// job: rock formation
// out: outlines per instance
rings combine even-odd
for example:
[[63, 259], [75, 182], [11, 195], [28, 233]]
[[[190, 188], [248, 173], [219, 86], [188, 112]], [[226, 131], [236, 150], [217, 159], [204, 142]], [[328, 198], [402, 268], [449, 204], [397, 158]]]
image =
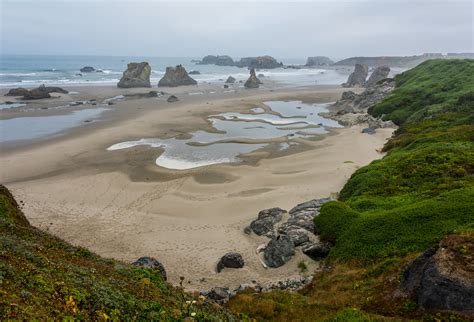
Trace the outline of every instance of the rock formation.
[[170, 103], [179, 101], [178, 97], [177, 97], [174, 95], [170, 95], [167, 100], [167, 102], [168, 102]]
[[201, 74], [200, 71], [194, 70], [192, 71], [191, 72], [190, 70], [189, 75], [200, 75]]
[[308, 57], [305, 66], [328, 66], [333, 64], [334, 62], [329, 58], [325, 56], [317, 56], [313, 57]]
[[5, 96], [24, 96], [28, 91], [27, 89], [23, 88], [19, 87], [21, 88], [18, 88], [10, 89], [8, 93], [5, 94]]
[[276, 207], [260, 211], [258, 214], [258, 218], [251, 222], [250, 228], [255, 234], [259, 235], [264, 235], [273, 232], [274, 225], [282, 219], [284, 213], [287, 211], [280, 208]]
[[154, 258], [150, 257], [140, 257], [139, 259], [132, 263], [133, 265], [142, 267], [147, 268], [157, 269], [162, 277], [166, 282], [167, 279], [167, 275], [166, 271], [164, 267], [159, 261]]
[[250, 71], [250, 76], [244, 85], [247, 88], [258, 88], [261, 83], [261, 81], [257, 78], [255, 70], [255, 68], [252, 68]]
[[387, 78], [390, 72], [390, 67], [386, 66], [380, 66], [374, 69], [374, 70], [368, 79], [365, 86], [368, 88], [375, 86], [378, 82], [382, 80]]
[[355, 68], [348, 78], [347, 82], [342, 85], [345, 87], [364, 87], [366, 82], [366, 80], [368, 73], [368, 66], [366, 65], [359, 64], [355, 64]]
[[231, 83], [231, 84], [235, 83], [236, 79], [234, 77], [230, 76], [229, 76], [226, 81], [226, 83]]
[[281, 266], [288, 262], [295, 253], [295, 251], [293, 243], [288, 236], [284, 235], [279, 235], [272, 238], [268, 244], [264, 251], [264, 258], [265, 262], [269, 267], [276, 268]]
[[50, 93], [54, 92], [66, 94], [69, 92], [59, 87], [46, 87], [44, 84], [36, 88], [28, 91], [23, 94], [23, 98], [27, 100], [31, 100], [47, 98], [51, 98]]
[[271, 56], [265, 55], [267, 56], [249, 57], [241, 58], [240, 61], [235, 64], [238, 67], [244, 67], [262, 69], [271, 69], [280, 67], [284, 66], [282, 62], [278, 62], [276, 59]]
[[234, 62], [232, 58], [230, 56], [224, 55], [206, 55], [198, 64], [206, 65], [209, 64], [223, 66], [234, 66]]
[[217, 265], [216, 269], [218, 273], [221, 272], [222, 269], [227, 268], [242, 268], [245, 264], [241, 254], [233, 252], [232, 252], [225, 254], [220, 260]]
[[137, 63], [133, 62], [127, 65], [127, 69], [123, 73], [122, 77], [116, 87], [123, 88], [147, 87], [151, 87], [150, 79], [151, 69], [150, 65], [146, 62]]
[[93, 72], [97, 71], [91, 66], [85, 66], [81, 68], [80, 71], [81, 72], [86, 73]]
[[197, 85], [197, 83], [194, 79], [189, 76], [185, 69], [182, 65], [178, 65], [175, 67], [167, 67], [166, 72], [162, 79], [161, 78], [157, 86], [161, 87], [165, 86], [166, 87], [173, 87], [187, 85]]
[[455, 310], [470, 313], [474, 313], [474, 241], [468, 236], [452, 235], [444, 238], [437, 247], [426, 251], [412, 262], [408, 266], [404, 273], [400, 287], [398, 296], [414, 297], [420, 307], [425, 309], [448, 310]]

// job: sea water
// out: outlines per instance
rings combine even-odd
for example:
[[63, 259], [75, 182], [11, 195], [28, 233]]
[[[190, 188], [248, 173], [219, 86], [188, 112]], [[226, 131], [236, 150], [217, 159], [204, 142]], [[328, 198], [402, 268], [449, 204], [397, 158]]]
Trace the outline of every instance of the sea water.
[[209, 116], [209, 120], [218, 132], [195, 131], [190, 139], [175, 139], [143, 138], [136, 140], [121, 142], [110, 146], [107, 150], [112, 151], [131, 148], [138, 146], [147, 146], [164, 149], [163, 153], [156, 159], [156, 164], [161, 167], [178, 170], [185, 170], [213, 164], [237, 162], [241, 161], [239, 155], [258, 150], [272, 143], [271, 141], [278, 138], [284, 142], [280, 144], [279, 150], [287, 149], [293, 144], [297, 144], [293, 139], [300, 138], [305, 138], [319, 134], [326, 134], [329, 128], [343, 127], [335, 121], [318, 116], [317, 113], [324, 112], [329, 104], [307, 104], [300, 101], [269, 101], [264, 104], [278, 114], [261, 113], [265, 110], [258, 107], [251, 109], [252, 113], [225, 113]]

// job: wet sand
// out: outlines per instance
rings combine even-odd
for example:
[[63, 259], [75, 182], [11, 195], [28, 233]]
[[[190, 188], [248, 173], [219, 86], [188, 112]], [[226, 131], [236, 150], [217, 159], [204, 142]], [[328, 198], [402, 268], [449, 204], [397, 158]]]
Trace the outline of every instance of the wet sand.
[[[142, 147], [106, 152], [107, 147], [115, 143], [147, 137], [165, 137], [185, 136], [198, 129], [212, 130], [206, 116], [227, 111], [246, 112], [268, 100], [301, 100], [312, 103], [334, 101], [341, 95], [343, 88], [320, 86], [295, 89], [279, 89], [273, 86], [257, 90], [245, 90], [237, 88], [234, 93], [213, 85], [201, 85], [163, 90], [177, 95], [181, 101], [167, 104], [166, 97], [154, 98], [130, 99], [114, 104], [112, 110], [104, 114], [102, 120], [66, 132], [61, 136], [16, 146], [2, 146], [0, 181], [10, 188], [17, 199], [25, 202], [24, 211], [31, 223], [72, 243], [89, 248], [101, 255], [131, 261], [141, 256], [153, 256], [159, 259], [167, 269], [171, 282], [177, 283], [182, 275], [190, 289], [204, 289], [214, 286], [234, 286], [256, 280], [262, 283], [299, 276], [298, 263], [304, 259], [311, 272], [318, 264], [300, 253], [279, 269], [264, 269], [255, 254], [256, 246], [267, 241], [264, 237], [243, 234], [243, 229], [254, 219], [260, 210], [277, 206], [288, 210], [298, 203], [315, 198], [325, 197], [340, 190], [349, 177], [357, 168], [383, 156], [378, 151], [391, 134], [392, 129], [381, 129], [374, 135], [361, 134], [361, 127], [336, 129], [316, 140], [300, 140], [301, 146], [278, 154], [270, 149], [250, 153], [242, 164], [222, 164], [181, 171], [160, 168], [153, 164], [161, 149]], [[57, 100], [102, 99], [125, 93], [145, 93], [148, 89], [121, 90], [111, 87], [79, 87], [77, 95], [62, 95]], [[220, 257], [231, 250], [242, 253], [246, 264], [242, 270], [226, 269], [219, 274], [215, 273], [215, 266]], [[1, 118], [14, 117], [15, 113], [42, 113], [41, 104], [50, 106], [51, 102], [44, 101], [28, 112], [17, 111], [0, 113]], [[204, 94], [188, 95], [197, 91]]]

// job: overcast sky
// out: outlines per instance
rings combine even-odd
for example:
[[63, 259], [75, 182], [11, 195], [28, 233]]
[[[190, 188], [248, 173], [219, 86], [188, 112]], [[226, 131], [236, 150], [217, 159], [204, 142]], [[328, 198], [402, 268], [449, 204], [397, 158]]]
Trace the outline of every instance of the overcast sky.
[[277, 1], [161, 1], [63, 0], [59, 1], [33, 0], [0, 0], [1, 24], [1, 52], [15, 54], [119, 55], [130, 56], [192, 57], [210, 54], [228, 54], [235, 57], [269, 54], [279, 58], [292, 58], [321, 55], [339, 58], [360, 55], [408, 55], [429, 52], [473, 52], [473, 0], [415, 0]]

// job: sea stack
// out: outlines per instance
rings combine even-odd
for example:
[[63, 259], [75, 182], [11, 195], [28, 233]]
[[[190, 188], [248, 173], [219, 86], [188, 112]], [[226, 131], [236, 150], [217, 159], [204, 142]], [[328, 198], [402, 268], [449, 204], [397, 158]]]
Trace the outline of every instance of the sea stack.
[[364, 87], [366, 82], [366, 80], [368, 73], [368, 67], [367, 65], [359, 64], [355, 64], [355, 68], [348, 78], [347, 82], [343, 84], [343, 87]]
[[150, 65], [146, 62], [137, 63], [133, 62], [127, 65], [127, 69], [123, 72], [123, 76], [117, 85], [117, 87], [122, 88], [147, 87], [151, 87], [150, 79], [151, 69]]
[[261, 81], [257, 78], [255, 70], [255, 68], [251, 68], [250, 72], [250, 76], [248, 80], [245, 82], [244, 86], [247, 88], [258, 88], [261, 83]]
[[185, 69], [182, 65], [178, 65], [175, 67], [167, 67], [165, 75], [160, 80], [158, 84], [159, 87], [174, 87], [186, 85], [197, 85], [197, 81], [190, 77]]
[[372, 73], [366, 83], [367, 88], [375, 86], [378, 82], [382, 80], [387, 78], [390, 72], [390, 67], [388, 66], [378, 66]]

